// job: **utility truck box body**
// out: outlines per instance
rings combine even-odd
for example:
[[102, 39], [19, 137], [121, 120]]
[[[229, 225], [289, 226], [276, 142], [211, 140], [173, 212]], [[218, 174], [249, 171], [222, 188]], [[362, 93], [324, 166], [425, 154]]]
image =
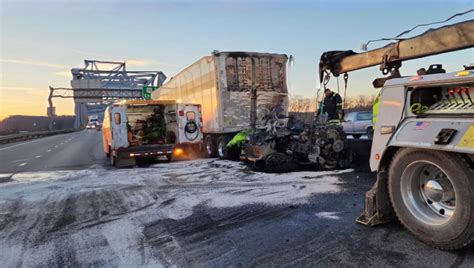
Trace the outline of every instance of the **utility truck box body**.
[[288, 92], [286, 82], [286, 71], [287, 55], [281, 54], [238, 52], [217, 52], [209, 56], [205, 56], [173, 77], [152, 93], [152, 100], [172, 100], [185, 103], [197, 103], [201, 105], [206, 146], [209, 147], [211, 156], [217, 151], [217, 139], [228, 140], [234, 134], [250, 126], [251, 102], [251, 90], [253, 81], [252, 70], [252, 61], [254, 61], [256, 70], [255, 84], [257, 93], [256, 102], [256, 126], [264, 126], [268, 116], [276, 106], [287, 115], [288, 103]]
[[154, 101], [128, 101], [115, 103], [107, 108], [104, 115], [103, 128], [103, 147], [104, 151], [111, 159], [112, 165], [125, 166], [135, 165], [135, 158], [153, 158], [166, 157], [169, 161], [174, 153], [178, 152], [182, 154], [185, 150], [199, 149], [202, 142], [202, 121], [199, 104], [185, 104], [172, 102]]
[[[372, 145], [370, 165], [373, 171], [379, 171], [382, 157], [390, 147], [405, 147], [462, 153], [474, 156], [474, 70], [460, 72], [435, 74], [394, 79], [388, 80], [381, 92], [380, 107], [374, 133], [374, 141]], [[452, 129], [453, 134], [449, 141], [444, 144], [435, 141], [443, 129]], [[458, 74], [466, 74], [461, 76]]]

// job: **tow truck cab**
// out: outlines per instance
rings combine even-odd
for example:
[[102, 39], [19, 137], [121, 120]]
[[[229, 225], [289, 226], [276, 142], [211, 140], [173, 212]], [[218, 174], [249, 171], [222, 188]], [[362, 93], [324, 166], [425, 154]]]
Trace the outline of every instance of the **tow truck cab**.
[[375, 127], [370, 160], [371, 170], [377, 172], [377, 180], [374, 186], [366, 195], [364, 213], [356, 220], [360, 223], [373, 226], [397, 218], [416, 238], [429, 245], [442, 249], [457, 249], [469, 244], [474, 234], [474, 74], [474, 70], [468, 67], [464, 70], [452, 73], [441, 73], [392, 79], [388, 80], [382, 88], [378, 117]]
[[106, 155], [110, 157], [111, 164], [115, 166], [134, 166], [137, 158], [149, 158], [156, 159], [163, 158], [169, 161], [174, 157], [199, 151], [202, 144], [202, 122], [200, 105], [194, 104], [184, 104], [168, 101], [126, 101], [113, 104], [106, 109], [104, 116], [102, 136], [103, 136], [103, 149]]

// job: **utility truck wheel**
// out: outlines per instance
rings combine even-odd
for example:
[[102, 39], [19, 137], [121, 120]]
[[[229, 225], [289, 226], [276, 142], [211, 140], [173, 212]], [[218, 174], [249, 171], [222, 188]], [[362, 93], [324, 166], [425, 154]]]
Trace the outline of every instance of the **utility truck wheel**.
[[216, 157], [217, 155], [217, 150], [214, 138], [210, 135], [207, 135], [205, 138], [204, 143], [204, 147], [208, 157]]
[[111, 153], [110, 154], [110, 161], [112, 166], [116, 166], [117, 164], [117, 157], [115, 156]]
[[436, 248], [452, 250], [461, 248], [468, 245], [474, 232], [474, 172], [464, 160], [457, 154], [436, 151], [409, 149], [401, 149], [394, 157], [389, 169], [389, 179], [388, 184], [391, 203], [399, 220], [411, 234], [423, 242]]

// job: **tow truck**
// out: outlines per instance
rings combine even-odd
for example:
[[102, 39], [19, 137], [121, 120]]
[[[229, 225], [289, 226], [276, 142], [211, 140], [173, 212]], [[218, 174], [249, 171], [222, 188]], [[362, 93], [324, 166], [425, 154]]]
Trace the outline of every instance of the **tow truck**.
[[323, 53], [320, 59], [320, 83], [327, 83], [331, 75], [336, 76], [343, 74], [346, 81], [349, 72], [378, 65], [383, 74], [388, 76], [374, 80], [373, 86], [381, 89], [379, 97], [379, 110], [374, 128], [373, 142], [371, 148], [370, 169], [378, 175], [373, 188], [366, 193], [364, 211], [357, 221], [362, 224], [372, 226], [398, 219], [403, 226], [417, 239], [433, 247], [448, 250], [459, 249], [469, 244], [474, 237], [474, 66], [465, 66], [457, 72], [446, 73], [440, 64], [430, 66], [425, 74], [401, 77], [399, 70], [403, 61], [415, 59], [474, 47], [474, 19], [430, 30], [411, 38], [398, 40], [383, 47], [359, 53], [351, 51], [328, 51]]

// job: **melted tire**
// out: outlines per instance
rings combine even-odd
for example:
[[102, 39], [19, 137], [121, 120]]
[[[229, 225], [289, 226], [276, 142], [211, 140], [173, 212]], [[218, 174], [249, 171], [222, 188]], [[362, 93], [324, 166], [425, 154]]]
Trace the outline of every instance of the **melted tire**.
[[[388, 187], [391, 203], [400, 222], [414, 237], [426, 244], [433, 247], [446, 250], [453, 250], [462, 248], [470, 243], [474, 232], [474, 172], [461, 156], [451, 153], [436, 151], [409, 149], [402, 149], [395, 154], [389, 169], [389, 174]], [[401, 193], [402, 189], [400, 179], [404, 171], [410, 164], [421, 160], [428, 161], [438, 166], [448, 176], [455, 189], [456, 199], [456, 208], [452, 216], [447, 222], [437, 225], [425, 223], [419, 219], [412, 213], [404, 202]]]
[[[298, 169], [298, 164], [293, 161], [290, 157], [284, 154], [280, 153], [272, 153], [267, 156], [266, 155], [265, 161], [262, 161], [262, 163], [263, 167], [259, 168], [264, 172], [271, 173], [283, 173], [290, 172], [294, 171]], [[269, 158], [274, 157], [278, 158], [277, 163], [269, 164]], [[281, 162], [279, 161], [278, 160], [281, 160]]]

